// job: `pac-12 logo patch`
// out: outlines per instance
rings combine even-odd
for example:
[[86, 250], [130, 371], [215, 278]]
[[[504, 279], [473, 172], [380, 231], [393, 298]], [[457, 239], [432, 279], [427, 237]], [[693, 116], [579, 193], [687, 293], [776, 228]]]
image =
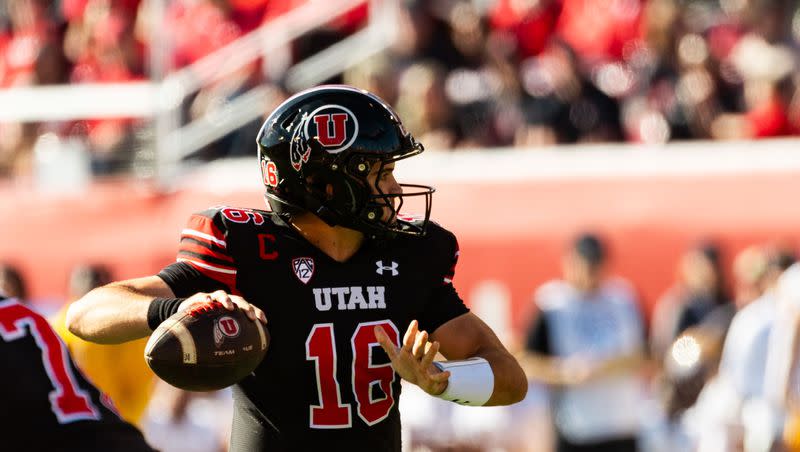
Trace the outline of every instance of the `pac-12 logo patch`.
[[306, 141], [315, 140], [321, 144], [327, 152], [335, 154], [345, 150], [352, 145], [359, 132], [359, 124], [354, 114], [348, 109], [340, 105], [328, 104], [315, 109], [307, 118], [304, 128], [304, 137]]
[[309, 257], [300, 257], [292, 260], [292, 265], [293, 271], [296, 276], [299, 280], [305, 284], [309, 282], [312, 277], [314, 273], [314, 260]]
[[219, 318], [215, 321], [214, 336], [215, 344], [219, 347], [224, 342], [225, 338], [236, 338], [240, 333], [240, 327], [236, 319], [227, 315]]

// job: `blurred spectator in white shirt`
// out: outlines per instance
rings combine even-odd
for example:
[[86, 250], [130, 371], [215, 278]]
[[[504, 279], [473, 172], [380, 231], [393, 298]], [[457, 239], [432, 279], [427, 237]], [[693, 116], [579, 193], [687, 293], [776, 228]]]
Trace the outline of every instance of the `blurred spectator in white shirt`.
[[636, 451], [644, 389], [638, 371], [642, 362], [644, 343], [642, 319], [633, 289], [627, 282], [618, 278], [607, 278], [604, 273], [607, 254], [604, 244], [595, 235], [585, 234], [576, 239], [564, 257], [563, 266], [564, 279], [547, 282], [536, 291], [535, 300], [539, 313], [529, 330], [525, 354], [520, 360], [530, 378], [552, 385], [551, 401], [557, 451]]

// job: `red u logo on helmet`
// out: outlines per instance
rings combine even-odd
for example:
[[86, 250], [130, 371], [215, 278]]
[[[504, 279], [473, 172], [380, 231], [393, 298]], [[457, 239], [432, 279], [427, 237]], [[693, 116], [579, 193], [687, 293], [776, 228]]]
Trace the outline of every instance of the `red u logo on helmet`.
[[335, 154], [348, 148], [355, 141], [359, 128], [359, 124], [353, 113], [348, 109], [339, 105], [328, 104], [318, 108], [309, 114], [309, 120], [306, 121], [304, 133], [306, 140], [314, 140], [324, 147], [327, 152]]
[[348, 118], [347, 113], [336, 113], [332, 114], [324, 114], [315, 116], [313, 119], [317, 127], [317, 137], [319, 142], [324, 146], [328, 147], [339, 146], [344, 143], [347, 137], [346, 135], [345, 124]]

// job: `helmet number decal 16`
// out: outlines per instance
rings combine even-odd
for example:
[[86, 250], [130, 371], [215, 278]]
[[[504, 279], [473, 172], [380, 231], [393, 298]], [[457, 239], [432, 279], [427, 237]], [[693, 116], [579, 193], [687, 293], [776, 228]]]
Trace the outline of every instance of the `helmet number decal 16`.
[[262, 160], [261, 164], [262, 168], [263, 183], [271, 187], [278, 187], [278, 180], [277, 167], [275, 163], [271, 161], [266, 161]]

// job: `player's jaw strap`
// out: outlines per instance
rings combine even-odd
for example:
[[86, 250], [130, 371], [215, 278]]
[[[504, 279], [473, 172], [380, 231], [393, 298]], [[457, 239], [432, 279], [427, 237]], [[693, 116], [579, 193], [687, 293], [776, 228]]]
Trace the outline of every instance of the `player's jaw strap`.
[[464, 360], [455, 360], [432, 363], [442, 371], [449, 371], [451, 375], [448, 380], [448, 385], [443, 393], [439, 394], [437, 397], [463, 405], [474, 406], [482, 406], [488, 401], [494, 391], [494, 375], [488, 361], [483, 358], [476, 357]]

